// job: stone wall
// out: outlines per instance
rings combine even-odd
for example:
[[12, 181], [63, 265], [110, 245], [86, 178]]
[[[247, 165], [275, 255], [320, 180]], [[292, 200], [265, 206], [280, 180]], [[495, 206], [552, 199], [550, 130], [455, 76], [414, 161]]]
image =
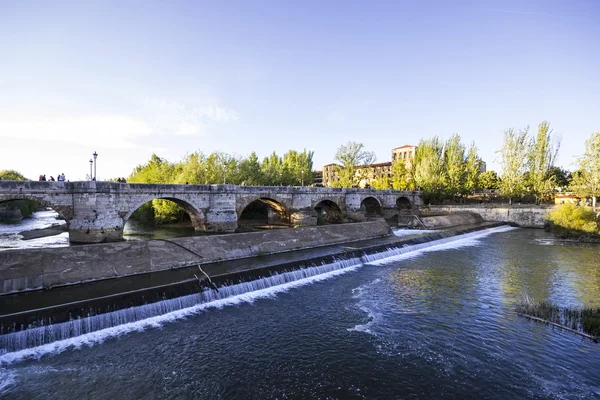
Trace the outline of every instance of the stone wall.
[[[474, 213], [453, 213], [448, 215], [422, 216], [420, 219], [425, 227], [428, 229], [437, 229], [465, 225], [470, 225], [483, 222], [483, 218], [479, 215]], [[415, 224], [415, 221], [412, 221], [414, 227], [418, 228], [419, 226]]]
[[136, 241], [78, 246], [61, 248], [30, 250], [12, 250], [0, 252], [0, 294], [113, 278], [218, 261], [265, 255], [391, 235], [390, 227], [382, 221], [320, 226], [247, 233], [177, 238], [162, 240]]
[[514, 224], [518, 226], [532, 228], [544, 228], [544, 216], [553, 210], [554, 206], [519, 205], [487, 205], [457, 205], [433, 206], [423, 207], [421, 211], [423, 216], [433, 213], [445, 213], [449, 214], [460, 213], [472, 213], [480, 215], [485, 221], [499, 221]]

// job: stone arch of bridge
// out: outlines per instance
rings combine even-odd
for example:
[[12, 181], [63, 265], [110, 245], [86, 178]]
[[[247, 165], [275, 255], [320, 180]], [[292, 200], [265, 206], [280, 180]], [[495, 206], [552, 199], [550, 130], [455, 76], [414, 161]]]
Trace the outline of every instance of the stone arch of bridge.
[[126, 211], [122, 216], [124, 226], [134, 212], [143, 205], [155, 199], [172, 201], [183, 209], [189, 216], [195, 230], [206, 230], [206, 220], [204, 212], [190, 203], [187, 199], [182, 199], [175, 196], [149, 196], [139, 201], [135, 205]]
[[383, 212], [381, 202], [380, 200], [373, 196], [369, 196], [364, 198], [361, 202], [360, 210], [364, 213], [366, 217], [379, 217], [383, 216]]
[[276, 214], [277, 218], [267, 217], [267, 218], [272, 220], [276, 219], [284, 223], [289, 223], [290, 217], [291, 206], [287, 204], [283, 200], [278, 198], [275, 196], [255, 196], [257, 197], [246, 198], [241, 201], [239, 201], [236, 210], [238, 221], [242, 219], [243, 214], [258, 203], [265, 205], [274, 213]]
[[408, 198], [404, 196], [401, 196], [396, 199], [396, 208], [400, 210], [409, 210], [413, 207], [411, 202]]
[[317, 219], [318, 223], [339, 223], [343, 221], [344, 216], [343, 212], [340, 207], [335, 201], [328, 199], [322, 199], [313, 207], [317, 214]]
[[292, 210], [292, 206], [289, 201], [284, 200], [278, 196], [270, 194], [266, 194], [264, 195], [259, 195], [248, 197], [238, 198], [236, 204], [236, 211], [238, 219], [240, 218], [244, 210], [252, 203], [256, 201], [260, 201], [268, 206], [273, 210], [278, 213], [284, 214], [289, 217]]
[[50, 208], [59, 214], [60, 217], [66, 221], [68, 226], [70, 221], [73, 217], [73, 206], [68, 206], [58, 205], [46, 199], [45, 195], [41, 197], [33, 195], [2, 195], [0, 198], [0, 204], [5, 203], [10, 201], [21, 200], [27, 200], [35, 202], [41, 206]]

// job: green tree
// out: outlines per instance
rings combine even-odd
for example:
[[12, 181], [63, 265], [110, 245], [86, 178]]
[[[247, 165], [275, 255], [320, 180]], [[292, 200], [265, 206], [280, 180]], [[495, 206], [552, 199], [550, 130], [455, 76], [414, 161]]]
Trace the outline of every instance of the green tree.
[[481, 189], [485, 189], [490, 190], [498, 189], [499, 185], [499, 180], [498, 176], [496, 172], [492, 170], [481, 173], [478, 178], [478, 185]]
[[432, 138], [420, 141], [415, 153], [414, 164], [414, 180], [416, 187], [421, 189], [423, 198], [426, 203], [434, 201], [442, 201], [444, 194], [444, 190], [446, 186], [446, 180], [444, 168], [444, 146], [439, 138], [436, 136]]
[[549, 172], [554, 178], [555, 183], [557, 188], [562, 191], [569, 187], [572, 175], [569, 171], [557, 166], [553, 166]]
[[463, 191], [466, 171], [465, 154], [466, 150], [465, 146], [461, 143], [459, 135], [455, 133], [448, 140], [444, 146], [443, 157], [443, 169], [445, 180], [444, 188], [448, 196], [453, 199]]
[[391, 185], [394, 190], [414, 190], [414, 182], [411, 175], [411, 169], [407, 168], [404, 160], [395, 160], [392, 165], [392, 176]]
[[283, 185], [284, 176], [284, 168], [282, 159], [274, 151], [269, 157], [265, 157], [261, 165], [261, 169], [264, 180], [264, 185], [271, 186], [276, 186]]
[[479, 188], [479, 184], [480, 168], [481, 160], [478, 155], [478, 150], [474, 142], [473, 142], [469, 148], [467, 154], [465, 164], [464, 182], [461, 186], [461, 194], [468, 195]]
[[252, 152], [249, 157], [242, 159], [239, 164], [240, 184], [244, 185], [257, 186], [262, 185], [264, 180], [259, 160], [255, 152]]
[[528, 127], [524, 130], [516, 131], [512, 128], [504, 132], [504, 140], [503, 145], [500, 151], [500, 163], [502, 167], [502, 174], [499, 186], [500, 193], [509, 198], [509, 204], [512, 204], [512, 199], [522, 195], [524, 190], [524, 174], [526, 171], [526, 163], [529, 146], [528, 131]]
[[538, 125], [538, 134], [529, 142], [529, 150], [527, 155], [529, 175], [528, 176], [528, 184], [538, 203], [544, 198], [548, 197], [552, 192], [556, 184], [554, 176], [551, 172], [560, 147], [560, 139], [552, 140], [550, 125], [546, 120]]
[[373, 181], [371, 186], [373, 189], [380, 190], [384, 190], [391, 189], [392, 185], [390, 180], [388, 176], [383, 176]]
[[0, 177], [4, 180], [29, 180], [22, 175], [22, 174], [17, 171], [13, 170], [4, 170], [0, 171]]
[[176, 168], [176, 177], [174, 183], [182, 184], [186, 183], [193, 184], [207, 184], [208, 182], [206, 159], [205, 155], [203, 153], [195, 152], [187, 155], [185, 158]]
[[341, 145], [336, 152], [335, 159], [340, 165], [337, 172], [338, 172], [339, 180], [332, 183], [333, 186], [338, 187], [353, 187], [357, 186], [362, 178], [361, 170], [358, 167], [374, 163], [376, 158], [374, 153], [366, 150], [365, 149], [363, 144], [351, 141], [344, 145]]
[[585, 142], [585, 151], [582, 157], [578, 159], [579, 170], [577, 174], [573, 174], [573, 178], [572, 185], [573, 189], [581, 195], [592, 198], [592, 205], [596, 207], [596, 197], [600, 196], [600, 132], [591, 135], [591, 137]]
[[147, 164], [137, 166], [127, 180], [131, 183], [172, 183], [174, 180], [175, 165], [160, 157], [153, 153]]

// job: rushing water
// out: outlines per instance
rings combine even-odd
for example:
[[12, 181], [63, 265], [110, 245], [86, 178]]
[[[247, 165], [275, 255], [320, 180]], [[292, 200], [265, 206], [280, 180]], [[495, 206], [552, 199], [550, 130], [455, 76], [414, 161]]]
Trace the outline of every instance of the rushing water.
[[[67, 232], [56, 235], [36, 239], [24, 240], [19, 233], [25, 231], [47, 228], [59, 224], [65, 224], [65, 221], [56, 220], [59, 214], [52, 210], [34, 212], [31, 217], [25, 218], [20, 221], [13, 223], [4, 223], [0, 222], [0, 250], [19, 249], [45, 248], [54, 247], [64, 247], [69, 246], [69, 236]], [[146, 224], [130, 219], [124, 226], [124, 234], [123, 238], [126, 240], [140, 240], [159, 239], [189, 236], [205, 235], [206, 233], [194, 231], [193, 227], [189, 224], [158, 226]]]
[[299, 276], [297, 280], [288, 279], [232, 291], [230, 295], [159, 315], [28, 350], [0, 355], [0, 397], [9, 399], [84, 398], [203, 398], [207, 399], [292, 398], [498, 398], [598, 398], [600, 394], [600, 344], [518, 317], [512, 308], [523, 293], [534, 299], [549, 299], [566, 306], [600, 306], [600, 247], [567, 246], [555, 244], [544, 231], [497, 229], [460, 239], [367, 257]]
[[31, 216], [14, 223], [0, 223], [0, 251], [11, 249], [22, 249], [56, 247], [69, 246], [68, 232], [64, 232], [58, 235], [50, 236], [36, 239], [24, 240], [19, 232], [47, 228], [50, 226], [67, 223], [63, 220], [57, 220], [58, 214], [54, 211], [50, 210], [34, 212]]

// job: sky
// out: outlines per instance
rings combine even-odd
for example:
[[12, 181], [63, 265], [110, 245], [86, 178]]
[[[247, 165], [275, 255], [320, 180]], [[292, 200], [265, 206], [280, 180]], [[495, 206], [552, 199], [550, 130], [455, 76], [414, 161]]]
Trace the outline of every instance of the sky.
[[177, 162], [190, 153], [220, 151], [244, 157], [254, 150], [261, 159], [274, 151], [281, 155], [289, 149], [314, 151], [314, 168], [333, 162], [337, 147], [349, 141], [361, 142], [382, 162], [391, 160], [391, 149], [437, 135], [444, 140], [457, 132], [466, 145], [474, 141], [489, 169], [499, 170], [497, 153], [506, 128], [534, 129], [545, 119], [563, 141], [557, 164], [575, 170], [576, 157], [583, 153], [585, 140], [600, 129], [600, 0], [582, 0], [260, 1], [52, 1], [0, 0], [0, 169], [15, 169], [31, 179], [64, 173], [69, 180], [84, 180], [89, 172], [92, 153], [97, 152], [97, 179], [127, 177], [135, 166], [146, 163], [152, 154]]

